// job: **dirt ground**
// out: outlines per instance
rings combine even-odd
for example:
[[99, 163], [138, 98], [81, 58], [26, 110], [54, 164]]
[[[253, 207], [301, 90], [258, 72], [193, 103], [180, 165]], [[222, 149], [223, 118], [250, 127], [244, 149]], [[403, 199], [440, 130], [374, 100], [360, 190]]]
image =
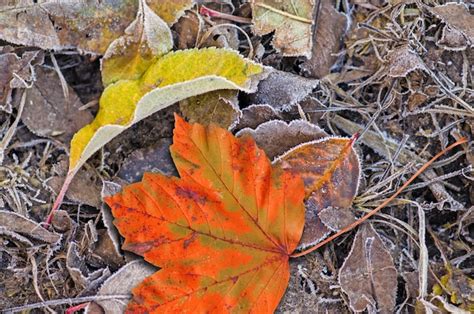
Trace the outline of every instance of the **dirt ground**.
[[[220, 17], [212, 18], [213, 23], [233, 23], [241, 28], [225, 27], [209, 36], [201, 45], [233, 48], [261, 63], [288, 74], [278, 74], [275, 80], [270, 79], [254, 94], [240, 93], [234, 101], [242, 111], [239, 120], [224, 113], [225, 119], [231, 119], [231, 131], [235, 133], [247, 127], [254, 129], [266, 121], [277, 119], [288, 123], [302, 119], [321, 128], [329, 135], [349, 137], [360, 131], [355, 148], [360, 158], [361, 172], [357, 194], [349, 211], [357, 218], [376, 207], [393, 194], [412, 174], [432, 157], [464, 136], [468, 141], [449, 152], [431, 166], [388, 206], [371, 218], [364, 230], [380, 241], [380, 255], [387, 254], [387, 261], [394, 272], [393, 282], [383, 282], [386, 274], [371, 282], [381, 286], [367, 292], [357, 285], [357, 275], [347, 283], [341, 282], [343, 265], [354, 255], [357, 228], [311, 254], [291, 260], [290, 284], [277, 312], [344, 313], [360, 309], [407, 313], [428, 311], [466, 313], [474, 310], [473, 280], [474, 202], [473, 168], [474, 154], [474, 66], [473, 5], [465, 1], [467, 16], [439, 10], [446, 1], [386, 1], [382, 0], [322, 1], [318, 5], [312, 58], [285, 57], [272, 47], [272, 34], [256, 36], [249, 25]], [[97, 302], [104, 293], [97, 293], [105, 281], [137, 256], [119, 249], [122, 239], [112, 225], [109, 211], [102, 201], [103, 192], [140, 180], [144, 171], [159, 171], [169, 175], [177, 174], [167, 150], [171, 142], [175, 111], [186, 116], [185, 105], [176, 104], [143, 120], [114, 139], [88, 161], [74, 180], [49, 230], [38, 227], [45, 221], [66, 174], [70, 140], [74, 133], [94, 118], [102, 90], [100, 56], [81, 54], [75, 49], [52, 52], [0, 41], [0, 57], [12, 52], [26, 61], [22, 75], [29, 87], [0, 85], [0, 311], [62, 312], [74, 306], [89, 305], [88, 312], [112, 311]], [[197, 10], [185, 14], [172, 28], [176, 49], [193, 48], [196, 41], [190, 40], [198, 31], [193, 23]], [[235, 11], [217, 1], [200, 1], [214, 10], [246, 18], [252, 17], [246, 1], [232, 1]], [[357, 299], [358, 295], [372, 291], [372, 301]], [[395, 293], [393, 308], [383, 294]], [[217, 115], [204, 118], [217, 123], [224, 121]], [[114, 290], [108, 294], [124, 295], [126, 291]], [[354, 264], [365, 268], [364, 260]], [[222, 95], [229, 100], [236, 95]]]

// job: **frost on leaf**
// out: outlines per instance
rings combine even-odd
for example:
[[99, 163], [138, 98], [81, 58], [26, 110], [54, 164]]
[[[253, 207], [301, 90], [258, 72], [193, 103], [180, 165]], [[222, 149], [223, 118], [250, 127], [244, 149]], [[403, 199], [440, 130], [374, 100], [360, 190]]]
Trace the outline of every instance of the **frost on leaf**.
[[244, 58], [234, 51], [208, 48], [199, 50], [195, 49], [169, 53], [152, 64], [140, 78], [135, 80], [122, 80], [107, 87], [102, 94], [99, 105], [99, 111], [94, 121], [77, 132], [71, 142], [70, 172], [79, 167], [95, 152], [116, 136], [132, 125], [157, 111], [167, 107], [183, 99], [210, 91], [221, 89], [237, 89], [249, 91], [255, 88], [261, 77], [265, 72], [263, 67]]
[[397, 272], [390, 254], [383, 244], [380, 238], [372, 226], [368, 223], [361, 226], [356, 235], [350, 252], [339, 272], [339, 280], [342, 290], [348, 295], [351, 309], [356, 312], [361, 312], [366, 310], [370, 313], [378, 312], [385, 313], [392, 313], [395, 306], [397, 287]]
[[470, 46], [474, 46], [474, 16], [469, 12], [469, 8], [463, 3], [459, 3], [451, 2], [443, 5], [439, 5], [434, 7], [428, 7], [429, 11], [430, 11], [439, 18], [445, 23], [452, 28], [463, 34], [469, 42]]
[[180, 111], [187, 120], [193, 123], [208, 124], [213, 123], [223, 128], [229, 129], [236, 124], [239, 120], [241, 113], [238, 103], [238, 90], [219, 90], [188, 98], [179, 102]]
[[388, 75], [392, 77], [404, 77], [410, 73], [418, 69], [427, 69], [423, 61], [420, 56], [407, 45], [402, 46], [398, 47], [393, 50], [389, 52], [387, 59], [388, 59]]
[[[124, 31], [136, 17], [139, 7], [139, 0], [117, 0], [89, 1], [77, 0], [59, 1], [45, 0], [41, 1], [27, 0], [0, 1], [0, 39], [19, 45], [39, 47], [39, 48], [56, 50], [72, 48], [76, 48], [81, 51], [99, 54], [104, 54], [110, 44], [116, 39], [123, 35]], [[185, 9], [189, 9], [193, 4], [192, 0], [176, 0], [172, 1], [148, 0], [147, 3], [150, 8], [167, 23], [171, 25], [183, 14]]]
[[281, 155], [298, 145], [307, 142], [313, 141], [327, 136], [326, 132], [315, 125], [303, 120], [293, 120], [288, 124], [283, 121], [277, 120], [272, 120], [259, 125], [255, 130], [248, 128], [243, 129], [238, 132], [237, 136], [249, 135], [254, 139], [259, 147], [263, 149], [269, 158], [272, 159]]
[[181, 178], [167, 177], [160, 174], [147, 173], [141, 182], [127, 186], [121, 193], [104, 199], [112, 209], [118, 231], [126, 238], [123, 248], [142, 256], [149, 262], [162, 269], [149, 277], [133, 290], [134, 299], [128, 304], [128, 311], [137, 312], [211, 312], [224, 310], [240, 312], [269, 313], [274, 311], [287, 286], [289, 278], [289, 256], [296, 247], [301, 236], [304, 223], [303, 184], [299, 176], [272, 166], [265, 154], [250, 137], [237, 138], [227, 131], [214, 125], [206, 127], [198, 124], [189, 124], [177, 116], [171, 153]]
[[303, 56], [310, 57], [313, 43], [312, 38], [312, 31], [314, 18], [313, 14], [316, 1], [308, 0], [280, 1], [279, 0], [251, 0], [253, 18], [254, 30], [257, 35], [264, 35], [274, 31], [273, 46], [285, 56]]
[[304, 232], [299, 246], [303, 248], [313, 245], [323, 239], [331, 231], [320, 220], [318, 214], [324, 209], [328, 207], [349, 208], [357, 192], [360, 175], [360, 166], [358, 156], [354, 149], [350, 138], [335, 138], [327, 137], [319, 140], [299, 145], [276, 159], [274, 163], [291, 172], [302, 175], [305, 187], [306, 218]]

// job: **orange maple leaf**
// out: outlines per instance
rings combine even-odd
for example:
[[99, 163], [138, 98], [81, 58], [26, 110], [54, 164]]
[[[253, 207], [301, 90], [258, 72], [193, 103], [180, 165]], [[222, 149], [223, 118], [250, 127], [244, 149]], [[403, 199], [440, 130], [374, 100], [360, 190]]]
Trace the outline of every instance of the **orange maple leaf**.
[[289, 257], [296, 247], [301, 237], [304, 224], [304, 186], [300, 176], [272, 166], [265, 154], [250, 137], [236, 138], [230, 132], [213, 125], [207, 127], [197, 124], [189, 124], [176, 115], [176, 122], [171, 153], [180, 176], [170, 178], [159, 174], [145, 173], [143, 181], [125, 187], [123, 192], [104, 199], [111, 208], [115, 219], [114, 223], [125, 238], [123, 248], [143, 256], [146, 261], [163, 268], [146, 279], [133, 290], [134, 297], [126, 309], [131, 312], [242, 312], [269, 313], [275, 310], [286, 289], [289, 278]]

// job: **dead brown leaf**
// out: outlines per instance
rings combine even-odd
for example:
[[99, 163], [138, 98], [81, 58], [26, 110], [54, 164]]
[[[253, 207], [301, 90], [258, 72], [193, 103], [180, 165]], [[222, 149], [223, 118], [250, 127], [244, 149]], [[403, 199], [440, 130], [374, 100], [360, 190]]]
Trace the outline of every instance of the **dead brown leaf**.
[[338, 231], [348, 226], [356, 221], [356, 219], [353, 213], [349, 208], [345, 208], [333, 207], [329, 207], [325, 208], [318, 213], [319, 218], [323, 224], [333, 231]]
[[302, 175], [305, 187], [305, 227], [299, 244], [299, 248], [306, 248], [319, 242], [330, 233], [330, 229], [323, 224], [319, 217], [319, 212], [328, 207], [337, 207], [343, 209], [347, 209], [351, 207], [353, 200], [357, 193], [360, 179], [360, 164], [358, 156], [349, 138], [325, 137], [325, 138], [302, 144], [297, 146], [275, 159], [274, 163], [290, 171]]
[[258, 90], [255, 94], [250, 95], [250, 98], [253, 104], [267, 104], [278, 111], [287, 110], [310, 94], [319, 84], [319, 80], [305, 78], [291, 73], [280, 71], [272, 71], [268, 77], [260, 82]]
[[474, 45], [474, 16], [469, 11], [469, 9], [465, 3], [460, 3], [450, 2], [443, 5], [439, 5], [434, 7], [428, 7], [429, 11], [430, 11], [439, 18], [445, 23], [463, 34], [469, 42], [471, 46]]
[[280, 114], [272, 107], [268, 105], [263, 104], [261, 105], [252, 105], [243, 109], [242, 111], [242, 115], [237, 126], [233, 129], [237, 131], [246, 128], [255, 129], [261, 124], [268, 121], [273, 120], [278, 120], [282, 118]]
[[241, 112], [238, 105], [238, 91], [232, 90], [218, 90], [201, 95], [188, 98], [179, 102], [180, 109], [183, 115], [192, 123], [209, 124], [213, 123], [223, 128], [229, 129], [236, 124], [240, 118]]
[[0, 106], [5, 105], [9, 101], [11, 89], [16, 88], [25, 88], [34, 80], [35, 76], [34, 65], [41, 64], [43, 63], [44, 56], [43, 52], [37, 51], [25, 51], [20, 58], [11, 48], [11, 52], [6, 52], [10, 49], [3, 49], [4, 53], [0, 55]]
[[255, 130], [247, 128], [242, 130], [237, 133], [237, 136], [251, 136], [256, 142], [259, 147], [264, 150], [267, 155], [271, 160], [283, 154], [297, 145], [322, 138], [328, 135], [321, 129], [310, 123], [303, 120], [294, 120], [288, 124], [279, 120], [272, 120], [264, 123], [258, 126]]
[[404, 77], [411, 72], [420, 69], [424, 69], [426, 68], [422, 59], [407, 45], [402, 45], [389, 52], [387, 59], [388, 61], [388, 75], [392, 77]]
[[6, 230], [16, 233], [19, 233], [32, 238], [48, 243], [57, 243], [61, 239], [61, 235], [49, 231], [41, 226], [37, 223], [25, 217], [13, 212], [2, 210], [0, 210], [0, 227], [6, 228]]
[[24, 111], [22, 115], [22, 121], [33, 133], [40, 136], [58, 140], [68, 146], [73, 135], [81, 128], [89, 123], [93, 120], [93, 116], [88, 110], [78, 110], [83, 105], [78, 96], [72, 88], [67, 86], [69, 97], [67, 100], [62, 88], [60, 78], [55, 70], [39, 67], [36, 76], [37, 80], [31, 88], [27, 90], [26, 102]]
[[452, 28], [447, 25], [443, 28], [441, 37], [436, 43], [436, 45], [444, 49], [452, 51], [460, 51], [465, 50], [468, 46], [468, 42], [466, 38], [463, 33], [454, 28]]
[[[14, 0], [0, 3], [0, 39], [19, 45], [38, 47], [49, 50], [58, 50], [72, 48], [76, 48], [81, 51], [98, 54], [104, 54], [111, 42], [120, 37], [136, 17], [139, 5], [138, 1], [126, 0], [113, 1], [109, 0], [90, 3], [79, 0], [63, 1], [59, 2], [50, 0], [43, 1], [27, 0]], [[192, 0], [164, 1], [149, 0], [147, 3], [153, 11], [169, 24], [173, 24], [177, 17], [181, 16], [184, 11], [192, 6]]]
[[337, 12], [332, 1], [321, 0], [319, 11], [316, 15], [317, 17], [316, 26], [316, 30], [313, 35], [313, 45], [311, 58], [303, 63], [301, 66], [303, 72], [308, 73], [309, 77], [321, 78], [330, 73], [330, 69], [334, 65], [338, 58], [336, 54], [340, 50], [343, 39], [345, 35], [347, 19], [344, 14]]
[[[101, 195], [102, 184], [96, 173], [90, 169], [81, 169], [73, 180], [65, 196], [70, 200], [81, 204], [85, 204], [99, 209], [101, 204], [102, 204]], [[55, 170], [58, 175], [53, 177], [48, 181], [48, 185], [57, 193], [60, 189], [64, 181], [67, 169], [67, 162], [64, 160], [55, 165]]]
[[356, 312], [361, 312], [366, 310], [370, 313], [376, 312], [387, 313], [392, 313], [395, 306], [397, 289], [397, 271], [395, 267], [391, 256], [389, 252], [384, 246], [382, 241], [377, 233], [371, 225], [367, 223], [360, 227], [356, 235], [350, 252], [339, 271], [339, 281], [342, 289], [349, 297], [351, 309]]

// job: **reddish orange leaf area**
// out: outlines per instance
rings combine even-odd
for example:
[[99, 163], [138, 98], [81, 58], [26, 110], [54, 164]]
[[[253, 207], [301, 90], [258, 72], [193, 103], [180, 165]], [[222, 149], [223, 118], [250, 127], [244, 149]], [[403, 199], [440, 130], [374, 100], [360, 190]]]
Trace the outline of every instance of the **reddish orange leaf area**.
[[328, 137], [323, 139], [303, 144], [292, 149], [277, 159], [274, 164], [295, 174], [300, 174], [304, 180], [306, 203], [306, 218], [304, 232], [301, 241], [301, 247], [311, 246], [320, 241], [329, 234], [330, 230], [321, 222], [318, 216], [320, 211], [328, 207], [349, 208], [352, 204], [353, 200], [357, 193], [360, 177], [360, 163], [356, 152], [353, 147], [353, 139], [347, 138]]
[[158, 174], [146, 173], [142, 181], [128, 186], [120, 193], [104, 199], [112, 209], [117, 228], [125, 238], [123, 248], [143, 256], [146, 261], [163, 268], [146, 279], [133, 290], [134, 297], [128, 306], [128, 312], [194, 312], [238, 312], [270, 313], [276, 308], [287, 286], [289, 278], [289, 256], [295, 249], [302, 234], [304, 223], [304, 186], [300, 176], [272, 166], [265, 154], [250, 137], [236, 138], [229, 132], [213, 125], [207, 127], [197, 124], [189, 124], [177, 115], [171, 153], [181, 178], [171, 178]]

